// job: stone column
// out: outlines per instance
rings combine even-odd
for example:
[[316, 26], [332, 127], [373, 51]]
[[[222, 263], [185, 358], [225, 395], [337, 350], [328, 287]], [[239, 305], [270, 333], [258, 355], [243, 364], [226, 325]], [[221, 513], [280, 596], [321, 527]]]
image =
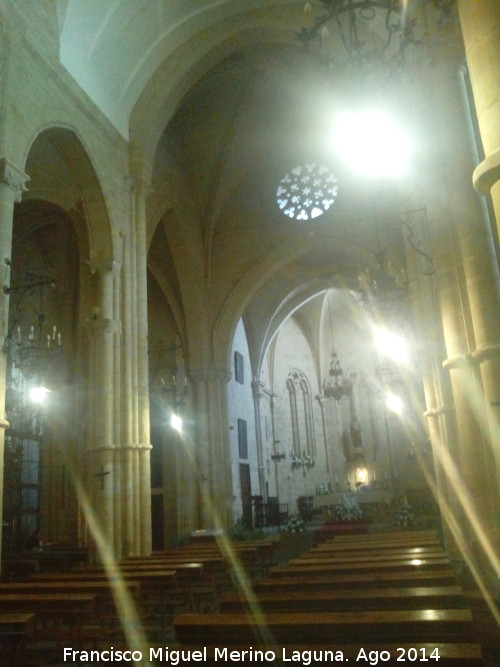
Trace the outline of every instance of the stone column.
[[448, 475], [453, 482], [455, 497], [463, 509], [459, 524], [461, 536], [469, 547], [480, 542], [483, 553], [491, 551], [491, 541], [495, 534], [498, 508], [498, 492], [497, 465], [494, 440], [495, 426], [489, 405], [499, 397], [493, 393], [498, 372], [495, 354], [498, 345], [500, 320], [498, 268], [494, 257], [490, 230], [480, 203], [471, 186], [472, 155], [467, 140], [469, 129], [467, 125], [459, 71], [460, 54], [456, 47], [457, 41], [449, 44], [434, 54], [435, 60], [427, 69], [422, 68], [421, 100], [419, 114], [422, 119], [429, 118], [426, 128], [429, 143], [434, 145], [434, 155], [420, 170], [426, 186], [431, 254], [435, 262], [439, 301], [447, 356], [442, 365], [450, 372], [458, 430], [458, 466], [449, 466]]
[[[473, 173], [473, 183], [477, 191], [485, 195], [491, 195], [498, 230], [500, 231], [500, 24], [500, 10], [497, 0], [478, 0], [472, 3], [465, 0], [460, 0], [458, 7], [467, 61], [485, 158]], [[476, 349], [472, 353], [475, 362], [479, 365], [485, 394], [485, 408], [490, 427], [490, 436], [496, 462], [497, 484], [500, 484], [500, 391], [498, 379], [500, 375], [500, 293], [498, 271], [495, 284], [486, 287], [475, 278], [482, 270], [482, 257], [476, 254], [476, 265], [472, 285], [476, 290], [474, 326], [477, 331]]]
[[151, 518], [150, 439], [149, 386], [148, 349], [147, 256], [146, 221], [146, 199], [150, 189], [148, 184], [142, 179], [137, 178], [135, 185], [135, 239], [136, 269], [137, 336], [136, 340], [137, 364], [138, 420], [138, 463], [140, 542], [140, 554], [145, 555], [150, 554], [152, 549]]
[[260, 390], [261, 384], [257, 379], [252, 382], [252, 387], [254, 407], [254, 412], [256, 435], [256, 446], [259, 488], [259, 493], [264, 499], [265, 495], [265, 472], [263, 451], [262, 432], [260, 405], [260, 401], [262, 397]]
[[92, 558], [108, 562], [115, 556], [121, 557], [121, 543], [118, 535], [119, 525], [115, 532], [115, 485], [118, 480], [114, 466], [115, 460], [114, 424], [116, 419], [114, 396], [115, 385], [114, 372], [115, 368], [114, 345], [115, 334], [119, 329], [119, 322], [115, 320], [114, 303], [115, 280], [119, 272], [119, 264], [112, 260], [92, 264], [91, 268], [98, 278], [98, 298], [93, 318], [89, 322], [91, 342], [89, 385], [90, 424], [88, 449], [84, 453], [84, 466], [87, 476], [87, 489], [91, 503], [87, 516], [91, 537], [90, 549]]
[[209, 371], [191, 371], [190, 375], [194, 385], [194, 413], [196, 422], [195, 441], [195, 456], [197, 463], [199, 486], [199, 520], [201, 528], [225, 528], [232, 524], [232, 482], [231, 459], [228, 432], [227, 403], [227, 383], [230, 375], [224, 370], [213, 369]]
[[491, 196], [496, 218], [497, 225], [500, 231], [500, 59], [499, 55], [500, 33], [500, 12], [497, 0], [459, 0], [458, 7], [467, 61], [484, 152], [484, 159], [474, 172], [473, 179], [474, 185], [479, 192]]
[[323, 437], [325, 453], [325, 461], [326, 471], [328, 478], [329, 483], [331, 487], [332, 480], [331, 476], [330, 449], [328, 445], [329, 440], [328, 435], [327, 421], [325, 412], [328, 399], [323, 396], [318, 396], [316, 397], [321, 410], [322, 423]]
[[[8, 274], [8, 266], [6, 262], [10, 260], [12, 241], [13, 215], [14, 203], [21, 201], [22, 195], [29, 177], [5, 158], [1, 158], [0, 163], [0, 266], [4, 276]], [[3, 515], [3, 490], [5, 430], [10, 426], [5, 419], [6, 363], [5, 352], [0, 352], [0, 519]], [[0, 289], [0, 340], [3, 347], [8, 328], [9, 297]], [[0, 555], [1, 553], [1, 545], [2, 529], [0, 526]]]

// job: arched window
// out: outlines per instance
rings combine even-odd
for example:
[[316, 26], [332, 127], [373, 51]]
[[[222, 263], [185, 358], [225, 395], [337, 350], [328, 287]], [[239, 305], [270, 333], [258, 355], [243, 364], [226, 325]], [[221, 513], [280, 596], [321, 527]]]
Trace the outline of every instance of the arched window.
[[316, 456], [316, 448], [312, 404], [311, 390], [309, 382], [304, 374], [299, 369], [293, 369], [290, 372], [286, 382], [289, 395], [292, 432], [292, 453], [299, 457], [306, 454], [312, 457]]

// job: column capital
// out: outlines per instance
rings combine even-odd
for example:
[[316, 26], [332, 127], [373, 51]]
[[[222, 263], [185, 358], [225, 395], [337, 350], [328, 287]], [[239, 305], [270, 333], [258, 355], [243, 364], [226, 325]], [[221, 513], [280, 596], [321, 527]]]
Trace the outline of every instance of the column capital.
[[12, 189], [15, 195], [15, 201], [20, 202], [22, 198], [22, 193], [27, 190], [26, 183], [31, 179], [28, 175], [13, 164], [6, 158], [0, 158], [0, 185], [4, 185]]
[[103, 274], [110, 273], [117, 275], [121, 268], [121, 263], [117, 260], [113, 258], [101, 260], [92, 260], [89, 262], [89, 266], [91, 273]]
[[500, 180], [500, 150], [490, 155], [477, 166], [473, 173], [473, 183], [475, 190], [484, 195], [489, 195], [492, 188], [496, 182]]

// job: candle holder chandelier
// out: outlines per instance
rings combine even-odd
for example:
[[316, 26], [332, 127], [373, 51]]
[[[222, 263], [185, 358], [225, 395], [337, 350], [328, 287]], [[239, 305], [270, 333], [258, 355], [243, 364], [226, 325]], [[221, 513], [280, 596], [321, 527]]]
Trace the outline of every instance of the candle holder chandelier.
[[[369, 75], [381, 69], [389, 76], [402, 71], [408, 47], [423, 44], [424, 34], [415, 15], [421, 3], [405, 0], [319, 0], [319, 2], [306, 2], [304, 9], [304, 25], [298, 35], [299, 39], [309, 51], [317, 56], [325, 70], [335, 70], [340, 65], [358, 73]], [[430, 0], [438, 12], [438, 23], [442, 24], [450, 16], [455, 0]], [[319, 5], [321, 9], [317, 14], [314, 9]]]
[[45, 299], [45, 289], [55, 287], [55, 280], [50, 276], [31, 273], [25, 273], [23, 281], [17, 284], [2, 287], [5, 295], [15, 295], [11, 308], [12, 315], [8, 332], [4, 342], [4, 351], [12, 367], [10, 375], [15, 376], [12, 370], [19, 372], [26, 380], [34, 382], [43, 381], [46, 373], [61, 350], [62, 342], [61, 332], [54, 326], [46, 328]]
[[345, 375], [336, 352], [335, 350], [332, 352], [330, 366], [328, 373], [328, 379], [323, 380], [323, 395], [327, 398], [332, 398], [336, 401], [339, 402], [352, 395], [353, 388], [353, 384], [351, 379]]
[[385, 322], [392, 322], [408, 318], [408, 282], [403, 271], [396, 272], [387, 260], [385, 249], [375, 253], [377, 267], [373, 270], [365, 268], [359, 273], [359, 285], [361, 293], [361, 301], [365, 309], [375, 320]]

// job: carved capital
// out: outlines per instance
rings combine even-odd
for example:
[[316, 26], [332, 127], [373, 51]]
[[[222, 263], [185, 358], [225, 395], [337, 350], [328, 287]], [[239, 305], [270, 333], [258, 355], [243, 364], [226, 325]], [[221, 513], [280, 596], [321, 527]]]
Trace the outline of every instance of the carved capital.
[[26, 184], [30, 179], [28, 175], [18, 168], [5, 158], [0, 158], [0, 184], [9, 187], [14, 193], [16, 202], [20, 202], [22, 198], [22, 193], [27, 190]]
[[91, 273], [96, 273], [102, 275], [110, 273], [117, 276], [121, 268], [121, 265], [119, 261], [113, 258], [108, 259], [100, 260], [93, 260], [89, 262], [89, 266]]

